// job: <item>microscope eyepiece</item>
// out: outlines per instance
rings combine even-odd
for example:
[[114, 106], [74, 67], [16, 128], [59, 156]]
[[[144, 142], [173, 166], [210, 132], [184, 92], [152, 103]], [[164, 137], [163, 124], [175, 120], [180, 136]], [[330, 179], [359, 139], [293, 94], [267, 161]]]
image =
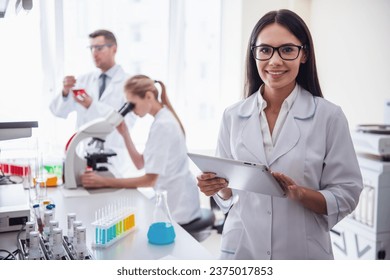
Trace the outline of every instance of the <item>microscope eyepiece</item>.
[[124, 104], [118, 111], [123, 117], [128, 113], [132, 111], [134, 109], [135, 105], [134, 103], [128, 102]]

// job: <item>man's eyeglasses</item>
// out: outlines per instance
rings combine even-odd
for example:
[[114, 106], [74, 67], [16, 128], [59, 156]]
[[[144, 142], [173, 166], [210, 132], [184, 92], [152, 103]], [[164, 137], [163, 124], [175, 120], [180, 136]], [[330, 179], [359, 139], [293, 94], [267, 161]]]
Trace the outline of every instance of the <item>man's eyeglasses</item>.
[[274, 47], [267, 45], [252, 46], [251, 49], [254, 58], [261, 61], [265, 61], [271, 59], [275, 51], [276, 50], [281, 58], [288, 61], [294, 60], [298, 57], [300, 52], [305, 46], [300, 46], [291, 44], [287, 44], [278, 47]]
[[92, 45], [87, 47], [91, 50], [92, 53], [93, 50], [98, 51], [98, 52], [103, 50], [106, 47], [110, 47], [114, 44], [104, 44], [100, 45]]

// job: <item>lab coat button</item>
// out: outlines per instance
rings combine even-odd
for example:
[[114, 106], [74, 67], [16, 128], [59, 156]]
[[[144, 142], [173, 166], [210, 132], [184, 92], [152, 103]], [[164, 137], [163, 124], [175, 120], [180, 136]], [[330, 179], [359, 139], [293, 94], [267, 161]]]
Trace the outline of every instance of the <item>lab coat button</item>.
[[267, 251], [267, 255], [270, 255], [270, 251]]
[[271, 211], [267, 211], [267, 214], [271, 215]]

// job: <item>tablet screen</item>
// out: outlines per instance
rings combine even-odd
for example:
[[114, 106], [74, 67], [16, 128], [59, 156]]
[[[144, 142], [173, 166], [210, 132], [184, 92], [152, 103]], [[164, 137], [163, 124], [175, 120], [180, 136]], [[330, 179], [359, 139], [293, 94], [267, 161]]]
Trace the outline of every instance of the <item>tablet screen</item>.
[[251, 192], [260, 193], [266, 195], [281, 197], [285, 197], [285, 192], [272, 175], [266, 165], [257, 163], [214, 157], [197, 154], [189, 153], [187, 154], [197, 167], [203, 172], [211, 172], [216, 173], [218, 177], [225, 178], [229, 183], [229, 187], [235, 189]]

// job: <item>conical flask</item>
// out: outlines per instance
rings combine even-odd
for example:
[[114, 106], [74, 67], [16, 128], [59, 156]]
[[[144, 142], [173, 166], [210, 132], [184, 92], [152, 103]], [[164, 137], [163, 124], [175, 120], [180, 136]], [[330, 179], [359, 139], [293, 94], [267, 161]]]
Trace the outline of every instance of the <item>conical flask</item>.
[[165, 245], [174, 242], [175, 237], [175, 233], [174, 228], [172, 224], [172, 220], [168, 206], [167, 201], [167, 191], [156, 191], [156, 198], [155, 207], [153, 215], [153, 222], [150, 226], [147, 235], [149, 242], [156, 245]]

